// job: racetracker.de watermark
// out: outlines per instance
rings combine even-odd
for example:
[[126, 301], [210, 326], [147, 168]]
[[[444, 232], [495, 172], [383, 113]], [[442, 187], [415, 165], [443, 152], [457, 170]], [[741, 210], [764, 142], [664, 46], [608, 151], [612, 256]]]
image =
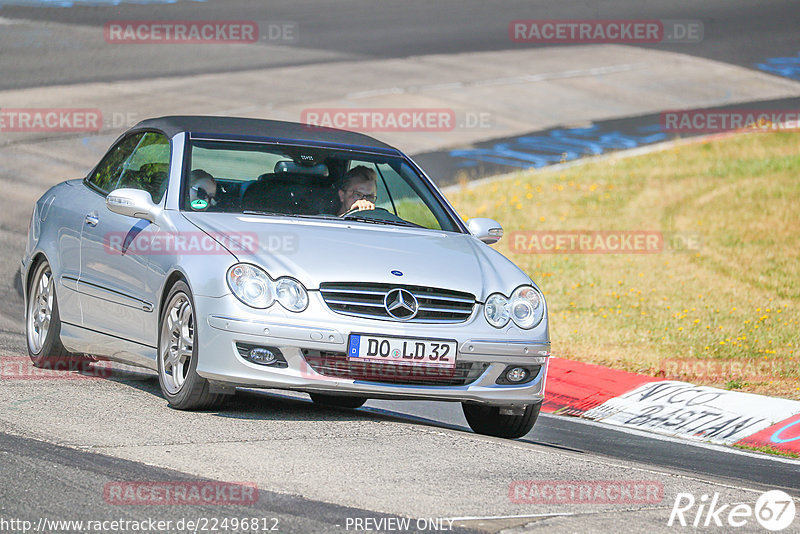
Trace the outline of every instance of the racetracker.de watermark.
[[613, 43], [697, 43], [703, 40], [704, 30], [703, 24], [700, 20], [642, 19], [585, 20], [569, 19], [554, 20], [540, 19], [536, 20], [514, 20], [509, 23], [509, 36], [512, 41], [518, 43], [551, 43], [562, 44]]
[[114, 20], [104, 24], [104, 40], [110, 44], [248, 44], [267, 41], [271, 42], [292, 43], [297, 41], [299, 33], [298, 23], [293, 21], [279, 21], [259, 22], [251, 20]]
[[738, 379], [747, 382], [755, 382], [770, 381], [780, 376], [794, 375], [798, 369], [798, 363], [793, 360], [755, 360], [751, 361], [703, 359], [665, 359], [659, 366], [659, 375], [671, 380], [678, 379], [705, 380], [709, 381]]
[[515, 504], [657, 504], [663, 501], [664, 493], [663, 484], [657, 481], [639, 480], [515, 480], [509, 486], [509, 500]]
[[788, 110], [744, 109], [736, 110], [714, 109], [698, 110], [667, 111], [661, 112], [659, 121], [661, 130], [668, 133], [698, 134], [703, 133], [718, 133], [743, 129], [762, 132], [779, 131], [796, 131], [800, 129], [800, 109]]
[[338, 379], [356, 379], [381, 382], [424, 382], [451, 381], [456, 375], [456, 369], [452, 367], [440, 367], [416, 365], [408, 363], [389, 363], [365, 361], [353, 361], [331, 358], [306, 356], [308, 363], [302, 362], [301, 367], [301, 376], [305, 378], [340, 380]]
[[99, 132], [103, 126], [103, 117], [100, 109], [80, 108], [1, 108], [0, 113], [0, 132], [28, 133], [33, 132], [58, 132], [62, 133]]
[[105, 379], [112, 375], [112, 369], [110, 362], [104, 361], [99, 362], [59, 360], [48, 362], [44, 368], [35, 367], [29, 357], [23, 356], [19, 357], [8, 357], [0, 358], [0, 380], [82, 380]]
[[699, 234], [683, 232], [668, 232], [640, 230], [625, 231], [609, 230], [538, 230], [536, 231], [515, 231], [510, 233], [511, 246], [512, 252], [532, 254], [649, 254], [669, 252], [696, 252], [700, 250], [701, 242]]
[[104, 485], [103, 495], [106, 503], [114, 505], [251, 505], [258, 502], [259, 494], [257, 485], [252, 482], [184, 481], [113, 481]]
[[256, 232], [237, 232], [225, 233], [196, 231], [192, 232], [171, 233], [167, 232], [153, 234], [145, 233], [133, 234], [129, 232], [110, 232], [104, 235], [104, 249], [107, 254], [118, 255], [225, 255], [231, 253], [250, 255], [259, 253], [280, 254], [291, 254], [297, 250], [297, 236], [291, 233], [271, 234], [260, 234]]
[[[445, 108], [311, 108], [302, 110], [300, 120], [311, 128], [332, 128], [352, 130], [364, 132], [445, 132], [455, 130], [460, 124], [453, 109]], [[472, 117], [473, 128], [489, 121], [484, 117]]]

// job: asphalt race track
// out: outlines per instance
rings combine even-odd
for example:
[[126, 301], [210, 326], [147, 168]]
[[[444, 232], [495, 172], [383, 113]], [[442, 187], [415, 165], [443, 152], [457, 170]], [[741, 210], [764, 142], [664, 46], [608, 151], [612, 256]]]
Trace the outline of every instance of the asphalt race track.
[[[38, 1], [0, 1], [0, 108], [98, 107], [109, 122], [91, 134], [0, 133], [0, 357], [11, 362], [26, 357], [19, 267], [32, 204], [51, 184], [83, 175], [124, 128], [143, 118], [172, 112], [225, 113], [296, 120], [303, 109], [324, 105], [407, 106], [451, 106], [460, 118], [487, 112], [492, 125], [445, 134], [374, 133], [414, 155], [441, 185], [454, 183], [468, 158], [512, 145], [520, 136], [552, 137], [553, 131], [615, 133], [637, 146], [664, 141], [653, 128], [662, 109], [760, 105], [796, 109], [800, 86], [789, 70], [780, 76], [757, 65], [800, 54], [800, 6], [796, 1], [560, 2], [455, 0], [387, 2], [347, 0], [334, 2], [241, 0], [102, 2], [52, 2], [73, 7], [42, 7]], [[356, 412], [321, 408], [303, 396], [243, 389], [218, 412], [182, 413], [168, 408], [153, 373], [116, 365], [104, 379], [78, 374], [66, 380], [0, 379], [0, 532], [24, 532], [16, 518], [48, 532], [89, 531], [40, 521], [170, 520], [169, 533], [202, 530], [176, 527], [178, 521], [260, 517], [259, 531], [299, 532], [398, 531], [396, 519], [411, 518], [407, 531], [516, 532], [666, 532], [682, 528], [666, 526], [677, 494], [718, 495], [720, 503], [753, 503], [763, 491], [778, 489], [800, 498], [800, 461], [621, 430], [564, 416], [542, 415], [531, 434], [515, 442], [471, 434], [457, 405], [417, 402], [371, 401]], [[692, 44], [536, 46], [511, 42], [508, 32], [510, 20], [531, 19], [661, 19], [702, 21], [703, 39]], [[103, 40], [103, 26], [110, 20], [255, 20], [263, 27], [286, 23], [298, 31], [288, 40], [264, 38], [252, 45], [111, 45]], [[646, 504], [541, 504], [514, 502], [509, 489], [519, 480], [642, 480], [663, 488], [662, 498]], [[243, 504], [121, 505], [108, 498], [107, 485], [122, 481], [160, 481], [174, 484], [223, 481], [257, 485], [257, 501]], [[547, 149], [525, 154], [523, 164], [474, 162], [472, 178], [550, 162]], [[754, 521], [737, 532], [764, 531]]]
[[[528, 46], [509, 43], [508, 22], [518, 19], [699, 19], [704, 23], [704, 40], [689, 46], [680, 43], [651, 45], [657, 49], [680, 52], [749, 67], [770, 57], [795, 56], [799, 50], [796, 29], [800, 23], [800, 11], [792, 0], [758, 2], [714, 0], [700, 3], [685, 0], [640, 2], [634, 7], [627, 1], [532, 2], [525, 0], [440, 0], [433, 2], [414, 0], [401, 3], [386, 3], [379, 8], [369, 0], [342, 0], [334, 8], [314, 9], [315, 1], [278, 0], [266, 4], [258, 0], [236, 0], [197, 2], [184, 1], [172, 6], [158, 0], [102, 6], [119, 2], [50, 2], [54, 4], [75, 3], [72, 9], [25, 7], [38, 1], [11, 0], [0, 11], [3, 18], [66, 23], [76, 27], [64, 38], [57, 28], [44, 25], [25, 33], [4, 32], [0, 37], [2, 88], [178, 75], [246, 69], [285, 64], [304, 64], [337, 59], [370, 58], [384, 59], [429, 54], [449, 54], [507, 49]], [[234, 58], [223, 47], [200, 54], [188, 48], [154, 56], [147, 50], [113, 50], [85, 29], [102, 26], [108, 21], [162, 19], [183, 20], [242, 20], [298, 22], [299, 32], [292, 51], [270, 54], [258, 49], [238, 51]], [[86, 56], [93, 58], [89, 65], [82, 60]], [[36, 58], [35, 64], [20, 59]], [[80, 4], [102, 4], [89, 8]]]

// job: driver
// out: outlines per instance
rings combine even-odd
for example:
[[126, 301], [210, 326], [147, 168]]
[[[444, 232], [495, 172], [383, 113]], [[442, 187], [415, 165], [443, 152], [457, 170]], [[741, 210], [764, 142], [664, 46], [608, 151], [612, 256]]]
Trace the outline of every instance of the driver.
[[217, 185], [215, 180], [211, 174], [201, 169], [195, 169], [190, 174], [190, 205], [192, 209], [200, 211], [208, 209], [210, 207], [216, 206], [217, 202]]
[[377, 196], [377, 175], [374, 170], [360, 164], [348, 171], [344, 176], [338, 193], [341, 204], [338, 215], [341, 216], [350, 211], [357, 210], [374, 210]]

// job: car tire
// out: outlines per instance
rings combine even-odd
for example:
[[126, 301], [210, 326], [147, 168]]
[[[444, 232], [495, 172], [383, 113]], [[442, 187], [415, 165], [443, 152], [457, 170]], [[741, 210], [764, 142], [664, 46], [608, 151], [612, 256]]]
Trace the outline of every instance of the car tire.
[[197, 374], [198, 352], [199, 347], [195, 325], [194, 302], [189, 288], [183, 281], [178, 281], [172, 286], [166, 299], [166, 304], [162, 310], [159, 322], [159, 335], [157, 361], [159, 382], [162, 393], [171, 407], [182, 410], [210, 409], [220, 405], [225, 399], [225, 394], [211, 393], [209, 382]]
[[466, 403], [462, 403], [462, 408], [467, 421], [472, 430], [479, 434], [512, 439], [524, 436], [532, 429], [538, 417], [542, 402], [534, 404], [526, 405], [523, 415], [510, 415], [500, 414], [500, 407]]
[[342, 408], [351, 409], [355, 409], [360, 407], [367, 401], [367, 397], [329, 395], [315, 393], [311, 393], [310, 396], [314, 403], [322, 406]]
[[30, 359], [35, 367], [59, 370], [75, 370], [78, 366], [72, 365], [82, 361], [64, 347], [60, 338], [61, 325], [56, 295], [55, 282], [49, 263], [43, 260], [34, 266], [34, 272], [27, 294], [28, 301], [25, 305], [26, 343]]

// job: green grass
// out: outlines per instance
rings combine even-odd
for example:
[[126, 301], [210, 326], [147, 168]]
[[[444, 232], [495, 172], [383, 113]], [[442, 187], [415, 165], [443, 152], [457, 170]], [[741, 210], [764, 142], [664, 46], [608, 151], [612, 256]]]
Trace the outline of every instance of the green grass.
[[759, 452], [776, 455], [783, 456], [791, 458], [800, 458], [800, 455], [789, 451], [785, 451], [768, 446], [757, 447], [739, 444], [734, 444], [733, 446], [741, 449]]
[[503, 239], [496, 247], [531, 275], [544, 291], [549, 304], [554, 355], [659, 376], [715, 386], [800, 399], [800, 306], [800, 144], [795, 133], [746, 134], [725, 139], [685, 145], [637, 157], [607, 159], [560, 171], [546, 170], [526, 172], [481, 186], [465, 187], [448, 195], [463, 217], [491, 217], [502, 223], [507, 235], [520, 230], [550, 231], [573, 230], [656, 231], [670, 235], [699, 237], [701, 246], [692, 250], [667, 250], [654, 254], [536, 254], [513, 252], [511, 238]]

